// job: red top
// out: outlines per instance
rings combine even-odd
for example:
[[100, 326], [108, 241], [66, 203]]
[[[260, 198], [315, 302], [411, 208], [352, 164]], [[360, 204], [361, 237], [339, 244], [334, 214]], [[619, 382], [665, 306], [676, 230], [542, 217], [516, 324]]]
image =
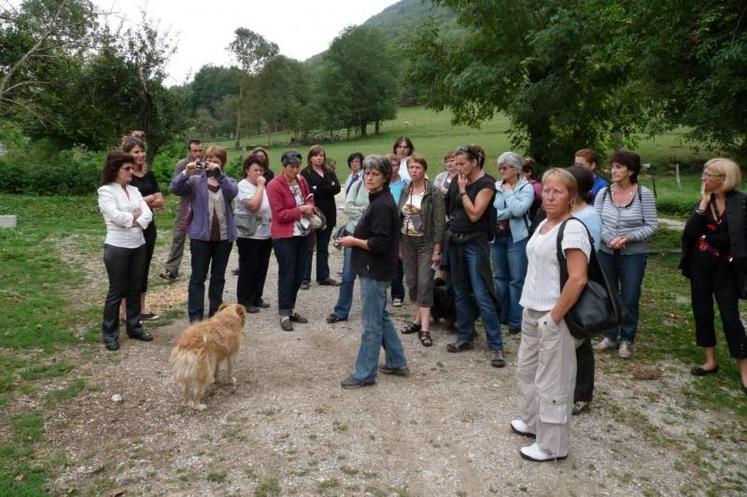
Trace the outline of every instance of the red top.
[[[291, 190], [286, 177], [282, 172], [268, 183], [266, 190], [272, 214], [271, 231], [271, 235], [272, 239], [289, 238], [293, 237], [293, 230], [295, 222], [301, 219], [302, 215]], [[310, 192], [308, 185], [305, 179], [299, 174], [296, 179], [305, 200], [304, 204], [315, 206], [313, 198], [307, 198]]]

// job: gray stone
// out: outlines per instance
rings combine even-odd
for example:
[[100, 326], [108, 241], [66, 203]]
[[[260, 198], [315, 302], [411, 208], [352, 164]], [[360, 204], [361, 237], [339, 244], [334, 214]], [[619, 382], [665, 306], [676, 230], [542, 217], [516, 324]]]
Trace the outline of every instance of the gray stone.
[[15, 228], [17, 225], [17, 215], [0, 215], [0, 228]]

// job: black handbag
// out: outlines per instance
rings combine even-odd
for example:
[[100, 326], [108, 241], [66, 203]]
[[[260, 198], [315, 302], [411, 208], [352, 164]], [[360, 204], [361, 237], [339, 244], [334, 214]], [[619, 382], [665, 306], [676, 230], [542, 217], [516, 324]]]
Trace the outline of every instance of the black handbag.
[[598, 261], [595, 251], [592, 237], [585, 225], [579, 219], [571, 217], [560, 225], [557, 237], [556, 249], [560, 270], [560, 284], [561, 292], [568, 279], [568, 273], [566, 261], [562, 249], [562, 240], [566, 223], [570, 220], [575, 220], [583, 225], [587, 233], [592, 248], [590, 255], [587, 272], [587, 283], [577, 301], [564, 317], [566, 323], [572, 336], [578, 339], [587, 339], [601, 333], [606, 330], [619, 326], [627, 316], [627, 310], [622, 302], [616, 289], [612, 286]]

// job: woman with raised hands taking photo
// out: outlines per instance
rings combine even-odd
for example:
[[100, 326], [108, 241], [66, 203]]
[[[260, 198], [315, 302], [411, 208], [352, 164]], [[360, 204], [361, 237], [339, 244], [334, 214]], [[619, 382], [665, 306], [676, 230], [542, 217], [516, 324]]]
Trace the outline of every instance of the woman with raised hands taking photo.
[[102, 171], [101, 186], [98, 190], [98, 205], [106, 225], [106, 235], [103, 256], [109, 282], [109, 286], [103, 310], [102, 337], [107, 350], [114, 351], [119, 350], [119, 308], [122, 300], [126, 299], [125, 309], [126, 313], [125, 321], [127, 334], [130, 338], [151, 342], [153, 336], [142, 328], [140, 298], [147, 251], [143, 232], [151, 222], [153, 214], [138, 189], [129, 184], [132, 178], [135, 160], [132, 155], [120, 150], [109, 153]]
[[[588, 275], [587, 269], [592, 247], [587, 231], [582, 222], [576, 219], [570, 219], [577, 189], [575, 178], [567, 170], [552, 168], [543, 175], [543, 204], [547, 217], [540, 224], [527, 245], [528, 268], [520, 303], [523, 307], [522, 332], [517, 365], [517, 377], [520, 396], [519, 417], [510, 422], [512, 430], [521, 435], [536, 438], [536, 442], [519, 450], [524, 459], [537, 462], [565, 459], [568, 454], [576, 368], [575, 352], [576, 343], [563, 318], [575, 304], [587, 283]], [[563, 258], [569, 278], [561, 287], [561, 270], [559, 257]], [[563, 232], [560, 248], [562, 253], [558, 255], [558, 237], [562, 226]]]
[[171, 183], [171, 192], [189, 198], [192, 215], [188, 228], [190, 240], [191, 264], [192, 273], [189, 280], [187, 309], [189, 320], [193, 322], [202, 320], [205, 316], [205, 283], [209, 270], [210, 276], [208, 295], [209, 306], [207, 316], [211, 317], [217, 312], [222, 301], [225, 282], [225, 273], [232, 246], [237, 237], [237, 232], [234, 221], [232, 201], [238, 194], [238, 186], [235, 180], [224, 173], [223, 169], [227, 161], [226, 151], [221, 146], [213, 145], [206, 150], [204, 162], [194, 161], [187, 164], [183, 172], [175, 176]]
[[723, 330], [731, 357], [736, 359], [740, 375], [742, 391], [747, 395], [747, 338], [739, 313], [738, 299], [747, 295], [747, 196], [738, 190], [742, 180], [740, 168], [735, 162], [724, 158], [714, 158], [705, 163], [701, 177], [701, 197], [687, 221], [683, 232], [682, 243], [683, 256], [679, 268], [690, 281], [692, 306], [695, 323], [696, 344], [703, 349], [705, 361], [700, 365], [692, 368], [691, 374], [699, 377], [717, 373], [719, 369], [715, 348], [716, 344], [713, 303], [714, 297], [719, 309]]

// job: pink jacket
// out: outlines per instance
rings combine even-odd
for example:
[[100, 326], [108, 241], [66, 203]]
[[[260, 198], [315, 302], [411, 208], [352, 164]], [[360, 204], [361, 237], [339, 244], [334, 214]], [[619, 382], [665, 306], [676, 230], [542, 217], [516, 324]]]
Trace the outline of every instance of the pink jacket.
[[[294, 223], [299, 220], [302, 216], [301, 212], [291, 191], [290, 186], [284, 174], [282, 172], [268, 183], [266, 190], [272, 214], [271, 235], [273, 239], [290, 238], [293, 236], [293, 231]], [[310, 190], [305, 179], [300, 174], [295, 178], [305, 199], [309, 196]], [[313, 199], [309, 198], [303, 204], [315, 206]]]

